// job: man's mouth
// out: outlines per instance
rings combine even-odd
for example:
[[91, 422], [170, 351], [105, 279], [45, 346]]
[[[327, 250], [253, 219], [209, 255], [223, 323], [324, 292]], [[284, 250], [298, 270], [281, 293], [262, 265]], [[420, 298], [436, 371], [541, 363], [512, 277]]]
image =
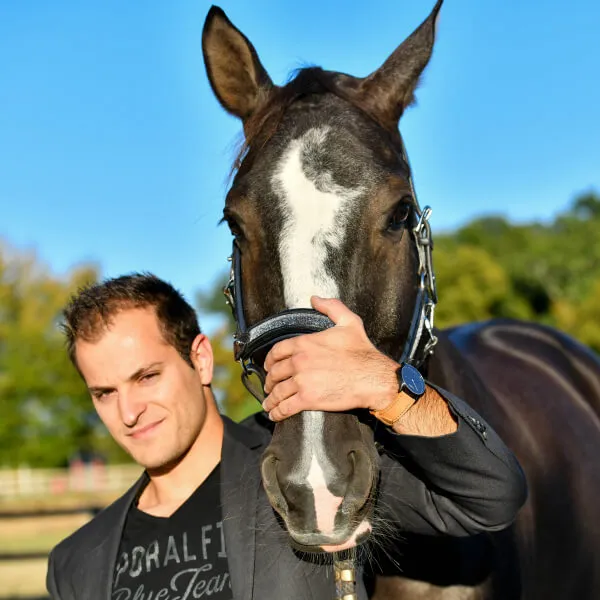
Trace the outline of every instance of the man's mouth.
[[160, 420], [141, 427], [139, 427], [132, 431], [127, 434], [134, 439], [142, 439], [151, 435], [157, 430], [158, 426], [162, 423], [164, 419]]

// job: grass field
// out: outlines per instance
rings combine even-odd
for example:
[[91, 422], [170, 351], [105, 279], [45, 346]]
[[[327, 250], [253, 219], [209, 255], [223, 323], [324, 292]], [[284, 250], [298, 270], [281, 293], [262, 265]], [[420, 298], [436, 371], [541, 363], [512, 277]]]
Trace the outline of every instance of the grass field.
[[[24, 471], [0, 470], [0, 579], [0, 600], [39, 600], [47, 598], [45, 583], [48, 552], [59, 542], [88, 521], [96, 511], [108, 505], [124, 493], [139, 476], [141, 471], [140, 467], [132, 463], [120, 465], [108, 465], [98, 473], [90, 471], [77, 474], [64, 469], [45, 469]], [[54, 488], [56, 481], [70, 482], [68, 488]]]
[[[114, 497], [100, 498], [80, 495], [64, 498], [57, 502], [56, 498], [50, 500], [41, 498], [10, 504], [4, 503], [0, 504], [0, 511], [4, 516], [0, 517], [0, 554], [3, 558], [0, 562], [0, 600], [13, 599], [25, 599], [32, 600], [46, 597], [45, 581], [47, 562], [46, 555], [52, 547], [88, 521], [91, 517], [91, 512], [79, 512], [74, 514], [44, 515], [44, 513], [59, 509], [97, 508], [110, 502]], [[12, 559], [9, 557], [29, 553], [45, 555], [39, 558]], [[37, 511], [40, 516], [11, 517], [7, 515]]]
[[47, 596], [45, 584], [46, 568], [46, 559], [29, 559], [15, 562], [0, 562], [0, 581], [2, 582], [0, 594], [0, 598], [4, 599], [31, 598], [43, 598]]
[[22, 518], [16, 519], [0, 519], [0, 554], [10, 554], [47, 551], [69, 534], [89, 520], [89, 514], [79, 513], [80, 514]]

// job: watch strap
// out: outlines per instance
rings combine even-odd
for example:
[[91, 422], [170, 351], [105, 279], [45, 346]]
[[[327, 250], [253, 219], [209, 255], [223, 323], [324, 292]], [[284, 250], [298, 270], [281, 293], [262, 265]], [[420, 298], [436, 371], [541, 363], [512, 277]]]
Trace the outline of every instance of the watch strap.
[[386, 408], [378, 410], [370, 410], [370, 413], [386, 425], [391, 426], [399, 420], [416, 402], [416, 400], [403, 391], [399, 391], [395, 400], [389, 405]]

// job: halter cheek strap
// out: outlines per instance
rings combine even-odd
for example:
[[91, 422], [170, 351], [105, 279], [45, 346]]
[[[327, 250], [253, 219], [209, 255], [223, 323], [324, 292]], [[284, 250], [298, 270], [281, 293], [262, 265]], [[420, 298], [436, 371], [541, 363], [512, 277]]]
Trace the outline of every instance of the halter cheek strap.
[[403, 351], [400, 362], [411, 364], [418, 368], [422, 366], [428, 356], [432, 354], [438, 340], [434, 332], [434, 313], [437, 300], [437, 294], [432, 261], [432, 250], [433, 244], [429, 221], [431, 208], [427, 205], [422, 212], [418, 213], [417, 222], [412, 231], [417, 248], [419, 263], [417, 274], [419, 278], [418, 290], [406, 344]]
[[431, 207], [426, 206], [421, 211], [415, 188], [410, 163], [403, 139], [400, 137], [401, 149], [401, 156], [407, 165], [409, 174], [408, 180], [412, 197], [416, 208], [414, 214], [412, 232], [417, 251], [419, 263], [417, 273], [419, 280], [417, 295], [409, 332], [401, 358], [401, 362], [409, 363], [418, 368], [422, 366], [425, 361], [433, 352], [438, 340], [434, 332], [434, 315], [437, 298], [436, 282], [432, 258], [433, 242], [429, 220], [432, 212]]

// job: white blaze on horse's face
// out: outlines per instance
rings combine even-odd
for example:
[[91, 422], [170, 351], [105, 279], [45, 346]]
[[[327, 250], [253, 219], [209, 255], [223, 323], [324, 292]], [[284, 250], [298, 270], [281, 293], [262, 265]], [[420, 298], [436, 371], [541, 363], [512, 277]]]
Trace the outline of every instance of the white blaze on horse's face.
[[[319, 164], [318, 155], [323, 153], [330, 126], [309, 129], [304, 135], [292, 141], [283, 153], [271, 181], [275, 192], [280, 198], [284, 221], [279, 240], [280, 265], [284, 284], [284, 297], [287, 308], [310, 308], [310, 296], [317, 295], [324, 297], [339, 297], [338, 284], [327, 271], [326, 264], [328, 248], [338, 249], [343, 242], [346, 222], [364, 188], [348, 188], [335, 183], [330, 172], [306, 168], [307, 163]], [[308, 411], [301, 414], [303, 429], [299, 459], [297, 464], [298, 474], [312, 491], [314, 500], [317, 530], [326, 535], [335, 535], [335, 519], [343, 498], [335, 495], [329, 489], [326, 473], [335, 472], [335, 466], [329, 465], [323, 436], [324, 414], [320, 412]], [[362, 529], [369, 527], [363, 522]]]
[[343, 500], [343, 497], [333, 495], [328, 489], [323, 470], [318, 462], [317, 457], [313, 454], [311, 460], [307, 481], [312, 488], [315, 502], [316, 525], [319, 531], [324, 534], [331, 535], [335, 534], [335, 518], [338, 510]]
[[310, 296], [315, 295], [328, 298], [339, 297], [338, 284], [326, 270], [327, 247], [339, 248], [344, 238], [345, 222], [352, 212], [352, 207], [364, 189], [343, 187], [334, 182], [331, 173], [324, 171], [307, 176], [304, 164], [311, 153], [323, 152], [321, 146], [325, 143], [330, 127], [312, 128], [301, 137], [292, 141], [283, 154], [272, 178], [274, 189], [280, 198], [284, 221], [279, 240], [280, 263], [284, 286], [284, 297], [287, 308], [310, 308]]

